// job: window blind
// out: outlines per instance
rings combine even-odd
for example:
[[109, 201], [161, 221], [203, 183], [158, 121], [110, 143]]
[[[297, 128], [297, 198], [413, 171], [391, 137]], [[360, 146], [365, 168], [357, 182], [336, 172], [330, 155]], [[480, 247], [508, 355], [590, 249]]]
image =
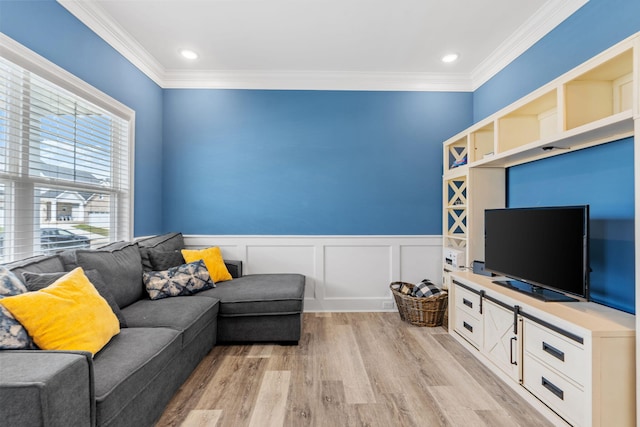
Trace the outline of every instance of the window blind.
[[[52, 254], [66, 249], [97, 247], [113, 241], [130, 238], [131, 224], [131, 171], [130, 156], [132, 145], [132, 117], [120, 114], [121, 108], [112, 111], [84, 97], [86, 90], [74, 90], [78, 83], [64, 73], [62, 78], [51, 79], [27, 67], [0, 56], [0, 263], [36, 254]], [[117, 102], [109, 98], [104, 104]]]

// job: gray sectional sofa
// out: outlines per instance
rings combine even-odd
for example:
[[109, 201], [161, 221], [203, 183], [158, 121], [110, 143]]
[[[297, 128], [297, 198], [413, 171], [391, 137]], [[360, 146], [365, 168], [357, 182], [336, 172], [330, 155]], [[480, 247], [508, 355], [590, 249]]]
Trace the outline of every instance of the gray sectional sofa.
[[131, 242], [119, 242], [97, 250], [78, 249], [51, 256], [41, 256], [5, 265], [19, 277], [24, 278], [23, 272], [41, 274], [68, 271], [80, 265], [85, 271], [98, 270], [119, 309], [121, 331], [92, 358], [90, 353], [79, 351], [0, 350], [0, 424], [15, 426], [150, 426], [156, 421], [173, 395], [207, 353], [218, 343], [250, 343], [262, 341], [296, 344], [301, 335], [305, 277], [297, 274], [243, 275], [241, 262], [224, 261], [234, 280], [217, 283], [216, 287], [193, 295], [150, 300], [142, 283], [142, 272], [152, 270], [154, 258], [160, 253], [169, 253], [184, 248], [183, 236], [179, 233], [172, 233]]

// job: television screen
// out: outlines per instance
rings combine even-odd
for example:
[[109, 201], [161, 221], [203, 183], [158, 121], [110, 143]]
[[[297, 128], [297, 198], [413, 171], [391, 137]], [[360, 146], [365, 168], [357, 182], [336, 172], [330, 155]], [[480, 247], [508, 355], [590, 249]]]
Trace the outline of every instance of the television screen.
[[491, 209], [485, 211], [485, 268], [495, 273], [533, 285], [582, 297], [588, 299], [588, 206]]

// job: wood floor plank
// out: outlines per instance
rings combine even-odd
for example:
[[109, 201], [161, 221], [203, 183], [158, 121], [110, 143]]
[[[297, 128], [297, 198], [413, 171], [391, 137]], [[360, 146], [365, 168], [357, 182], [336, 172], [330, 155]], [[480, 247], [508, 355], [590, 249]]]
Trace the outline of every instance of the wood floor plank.
[[320, 387], [320, 399], [312, 425], [316, 427], [333, 426], [340, 427], [356, 426], [353, 405], [346, 404], [346, 399], [344, 387], [342, 381], [337, 380], [335, 381], [322, 381]]
[[248, 353], [246, 357], [253, 358], [251, 357], [258, 358], [267, 358], [271, 356], [274, 349], [274, 345], [258, 344], [259, 345], [254, 345], [250, 348]]
[[345, 388], [346, 402], [350, 404], [361, 403], [375, 403], [375, 399], [371, 384], [363, 362], [362, 356], [358, 347], [353, 345], [356, 340], [352, 329], [350, 325], [339, 325], [335, 326], [336, 332], [334, 346], [334, 367]]
[[514, 418], [502, 410], [496, 410], [490, 411], [480, 410], [476, 412], [483, 421], [485, 425], [493, 427], [512, 427], [520, 425]]
[[283, 425], [285, 416], [291, 376], [290, 371], [266, 371], [263, 377], [255, 405], [249, 424], [250, 427], [278, 427]]
[[222, 410], [191, 410], [184, 421], [181, 425], [181, 427], [215, 427], [222, 414]]
[[521, 398], [506, 384], [493, 374], [476, 359], [473, 355], [447, 334], [448, 335], [439, 335], [434, 337], [447, 351], [451, 356], [451, 358], [457, 361], [460, 367], [470, 373], [481, 387], [477, 392], [492, 396], [498, 401], [503, 408], [508, 408], [508, 413], [513, 417], [517, 424], [522, 426], [539, 427], [551, 425], [548, 421], [540, 415], [538, 411]]
[[219, 427], [278, 426], [294, 427], [357, 426], [381, 427], [398, 426], [426, 426], [451, 427], [492, 426], [549, 427], [550, 423], [508, 386], [493, 374], [442, 328], [421, 328], [402, 322], [397, 313], [312, 313], [304, 315], [303, 332], [298, 346], [273, 344], [216, 346], [202, 361], [172, 399], [158, 423], [158, 427], [203, 425]]

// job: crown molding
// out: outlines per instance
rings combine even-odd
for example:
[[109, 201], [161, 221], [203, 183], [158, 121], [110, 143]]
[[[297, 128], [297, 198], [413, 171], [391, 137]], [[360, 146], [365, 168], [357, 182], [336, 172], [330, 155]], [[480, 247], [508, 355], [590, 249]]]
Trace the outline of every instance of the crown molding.
[[322, 90], [418, 91], [474, 91], [499, 72], [587, 2], [589, 0], [550, 0], [522, 25], [489, 56], [470, 73], [416, 73], [394, 72], [279, 71], [215, 70], [200, 71], [186, 70], [167, 70], [125, 30], [115, 21], [95, 2], [83, 0], [55, 0], [162, 88], [210, 88], [243, 89]]
[[516, 30], [511, 37], [502, 43], [484, 60], [471, 72], [472, 91], [476, 90], [536, 43], [566, 19], [587, 3], [590, 0], [550, 0]]
[[258, 72], [242, 70], [232, 71], [211, 71], [168, 71], [163, 81], [163, 88], [204, 88], [227, 89], [262, 89], [303, 90], [351, 90], [374, 91], [470, 91], [472, 86], [470, 78], [465, 74], [404, 73], [400, 72], [320, 72], [298, 71], [262, 71]]
[[104, 10], [97, 2], [77, 0], [55, 0], [62, 6], [104, 40], [159, 86], [163, 87], [163, 76], [165, 72], [164, 67], [117, 22], [107, 13]]

